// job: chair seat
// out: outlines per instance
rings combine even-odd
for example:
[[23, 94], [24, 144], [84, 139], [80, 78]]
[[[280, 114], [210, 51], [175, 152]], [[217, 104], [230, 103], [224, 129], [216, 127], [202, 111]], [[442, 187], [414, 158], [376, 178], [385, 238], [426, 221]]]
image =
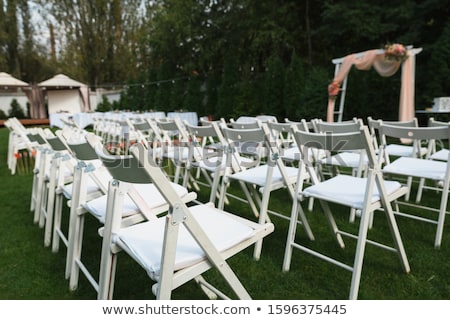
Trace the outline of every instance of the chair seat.
[[415, 177], [431, 179], [436, 180], [442, 180], [445, 178], [447, 167], [447, 163], [445, 162], [429, 160], [417, 158], [402, 157], [397, 159], [388, 165], [383, 168], [383, 172], [393, 174], [398, 174]]
[[[86, 193], [89, 195], [90, 194], [96, 193], [101, 191], [101, 190], [97, 184], [91, 179], [90, 178], [87, 184], [87, 189]], [[62, 187], [62, 191], [66, 199], [72, 199], [73, 191], [73, 183], [68, 183], [70, 184], [67, 184]]]
[[151, 149], [151, 154], [158, 158], [162, 158], [163, 157], [182, 161], [186, 161], [189, 157], [189, 152], [188, 148], [182, 147], [167, 146], [165, 147], [156, 147]]
[[[337, 176], [315, 185], [306, 188], [301, 192], [304, 196], [317, 198], [351, 207], [357, 209], [362, 209], [364, 202], [365, 193], [367, 181], [367, 178], [361, 178], [345, 175], [337, 175]], [[398, 190], [402, 187], [400, 183], [396, 181], [384, 181], [386, 190], [388, 196]], [[380, 200], [380, 195], [377, 186], [374, 184], [374, 190], [371, 201], [372, 204]]]
[[295, 146], [287, 148], [281, 149], [280, 150], [280, 156], [283, 160], [288, 161], [292, 161], [299, 160], [301, 159], [301, 155], [299, 150], [298, 147]]
[[163, 156], [168, 158], [173, 159], [185, 161], [189, 158], [189, 149], [185, 147], [178, 147], [174, 146], [176, 147], [170, 147], [165, 149], [164, 152]]
[[[414, 156], [413, 152], [414, 150], [413, 146], [402, 145], [396, 144], [391, 144], [386, 146], [386, 150], [388, 155], [392, 156], [407, 157], [412, 157]], [[422, 156], [426, 154], [427, 153], [427, 149], [421, 146], [420, 151], [420, 155]]]
[[430, 156], [430, 159], [442, 161], [448, 161], [448, 157], [450, 152], [449, 151], [448, 149], [442, 149], [438, 151]]
[[[264, 187], [266, 183], [266, 178], [268, 167], [268, 165], [262, 165], [242, 171], [236, 173], [230, 176], [230, 178], [246, 182], [247, 183], [255, 184], [259, 186]], [[279, 187], [284, 185], [283, 179], [280, 171], [278, 167], [273, 167], [272, 183], [272, 187], [279, 185]], [[288, 176], [291, 182], [295, 182], [297, 178], [298, 168], [286, 166], [285, 169]]]
[[[207, 159], [203, 159], [199, 161], [195, 162], [192, 163], [193, 166], [201, 168], [210, 171], [214, 171], [218, 169], [219, 168], [223, 171], [226, 167], [226, 157], [225, 155], [221, 157], [214, 156]], [[218, 165], [220, 162], [220, 168]]]
[[[133, 184], [133, 185], [138, 193], [146, 202], [150, 209], [155, 210], [154, 215], [162, 212], [157, 208], [162, 207], [166, 208], [167, 201], [162, 196], [154, 184]], [[107, 204], [107, 194], [85, 203], [83, 207], [96, 217], [101, 223], [105, 223]], [[123, 204], [122, 217], [127, 217], [136, 214], [140, 212], [137, 206], [129, 196], [125, 196]], [[188, 194], [188, 190], [180, 185], [173, 183], [171, 183], [174, 189], [181, 198]]]
[[[349, 152], [342, 152], [338, 154], [331, 157], [320, 159], [320, 162], [323, 164], [339, 166], [343, 166], [353, 168], [358, 168], [360, 165], [360, 159], [361, 155], [359, 153]], [[368, 159], [366, 155], [363, 160], [363, 165], [366, 165], [368, 163]]]
[[[119, 245], [138, 262], [147, 272], [150, 277], [154, 279], [158, 277], [160, 270], [166, 218], [160, 218], [155, 220], [137, 224], [121, 230], [117, 235], [120, 240]], [[226, 250], [254, 235], [255, 230], [249, 226], [216, 209], [206, 205], [197, 205], [190, 208], [193, 216], [197, 221], [210, 239], [219, 252]], [[180, 224], [177, 245], [177, 251], [174, 268], [177, 270], [184, 268], [202, 260], [205, 258], [205, 254], [183, 224]]]
[[[95, 176], [103, 186], [107, 186], [110, 180], [111, 180], [111, 176], [107, 170], [104, 170], [100, 168], [95, 170], [97, 171], [96, 172]], [[102, 191], [98, 183], [93, 180], [90, 176], [88, 176], [87, 181], [86, 191], [87, 195]], [[73, 183], [69, 183], [62, 186], [62, 191], [64, 195], [67, 199], [71, 199], [72, 198], [73, 190]]]

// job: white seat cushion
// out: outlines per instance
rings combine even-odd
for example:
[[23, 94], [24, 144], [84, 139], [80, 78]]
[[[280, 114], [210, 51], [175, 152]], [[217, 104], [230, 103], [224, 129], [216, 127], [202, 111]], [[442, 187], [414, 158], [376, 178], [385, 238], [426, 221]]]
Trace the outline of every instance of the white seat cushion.
[[199, 167], [206, 170], [210, 171], [214, 171], [218, 169], [224, 170], [226, 167], [226, 156], [224, 155], [221, 157], [214, 156], [206, 159], [203, 159], [197, 162], [194, 162], [192, 165], [196, 167]]
[[[262, 165], [235, 173], [230, 178], [239, 180], [258, 185], [264, 187], [266, 183], [266, 179], [268, 167], [268, 165]], [[273, 169], [272, 182], [272, 187], [275, 186], [281, 187], [283, 184], [283, 180], [279, 169], [276, 165]], [[286, 172], [291, 182], [294, 183], [296, 180], [298, 172], [297, 168], [286, 166]]]
[[[412, 157], [414, 156], [413, 152], [414, 148], [411, 146], [395, 144], [389, 144], [391, 145], [387, 145], [385, 150], [386, 150], [388, 155], [392, 156], [407, 157]], [[427, 149], [422, 147], [420, 150], [421, 157], [427, 153]]]
[[[97, 178], [98, 182], [102, 184], [105, 189], [108, 187], [108, 182], [112, 179], [110, 173], [103, 167], [101, 167], [95, 170], [95, 177]], [[101, 191], [101, 187], [89, 176], [88, 175], [87, 182], [87, 188], [86, 192], [88, 195], [91, 194]], [[73, 183], [69, 183], [62, 186], [62, 190], [64, 194], [64, 195], [67, 199], [71, 199], [72, 198], [73, 190]]]
[[[317, 198], [351, 207], [357, 209], [362, 209], [363, 204], [366, 191], [367, 178], [361, 178], [345, 175], [337, 175], [337, 176], [315, 185], [308, 187], [301, 192], [304, 196]], [[400, 189], [402, 185], [396, 181], [385, 181], [385, 185], [387, 194], [388, 195]], [[380, 200], [380, 196], [376, 184], [374, 184], [374, 191], [372, 197], [372, 204]]]
[[280, 156], [283, 160], [290, 161], [300, 160], [301, 159], [301, 155], [299, 149], [296, 147], [289, 147], [291, 148], [286, 148], [280, 149]]
[[[146, 202], [149, 207], [155, 211], [154, 215], [162, 212], [157, 208], [163, 206], [167, 203], [154, 184], [135, 184], [133, 185], [138, 193]], [[107, 195], [99, 197], [84, 204], [83, 207], [96, 217], [101, 223], [105, 222], [107, 203]], [[129, 196], [125, 196], [124, 199], [122, 211], [122, 217], [127, 217], [140, 212], [134, 201]], [[171, 184], [179, 196], [182, 197], [188, 194], [188, 190], [185, 188], [172, 182]]]
[[448, 149], [442, 149], [438, 151], [430, 156], [430, 159], [444, 161], [448, 161], [448, 157], [450, 152]]
[[[118, 234], [120, 241], [120, 246], [138, 262], [142, 265], [151, 278], [155, 279], [159, 275], [160, 269], [166, 219], [160, 218], [155, 220], [134, 225], [121, 230]], [[197, 205], [190, 208], [192, 215], [197, 221], [208, 236], [218, 251], [223, 251], [249, 238], [254, 234], [255, 230], [221, 211], [206, 205]], [[175, 262], [175, 270], [189, 266], [204, 259], [205, 255], [203, 251], [182, 223], [179, 229], [177, 245], [177, 250]]]
[[[101, 190], [97, 184], [89, 178], [88, 177], [87, 188], [87, 194], [92, 194], [96, 192], [100, 192]], [[73, 194], [73, 183], [70, 183], [63, 186], [62, 185], [62, 190], [64, 195], [67, 199], [71, 199]]]
[[435, 180], [444, 180], [447, 168], [447, 163], [440, 161], [429, 160], [418, 158], [401, 157], [397, 159], [388, 165], [383, 168], [383, 172], [388, 173], [394, 174], [398, 174], [415, 177], [432, 179]]
[[[353, 168], [358, 168], [360, 165], [361, 157], [360, 153], [350, 152], [342, 152], [338, 154], [331, 157], [321, 159], [320, 162], [323, 164], [329, 164], [337, 166], [341, 166]], [[368, 159], [366, 155], [364, 155], [364, 157], [362, 165], [367, 165], [368, 163]]]

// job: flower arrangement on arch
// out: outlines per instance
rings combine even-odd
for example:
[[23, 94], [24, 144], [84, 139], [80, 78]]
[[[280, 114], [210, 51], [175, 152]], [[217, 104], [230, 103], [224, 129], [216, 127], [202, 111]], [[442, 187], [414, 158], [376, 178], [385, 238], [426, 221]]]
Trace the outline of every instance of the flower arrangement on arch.
[[340, 88], [340, 84], [336, 81], [332, 81], [330, 85], [328, 87], [328, 93], [329, 99], [335, 100], [338, 94], [339, 94]]
[[389, 44], [385, 45], [385, 59], [388, 60], [393, 60], [397, 61], [404, 62], [408, 57], [407, 49], [401, 44], [395, 43], [393, 44]]

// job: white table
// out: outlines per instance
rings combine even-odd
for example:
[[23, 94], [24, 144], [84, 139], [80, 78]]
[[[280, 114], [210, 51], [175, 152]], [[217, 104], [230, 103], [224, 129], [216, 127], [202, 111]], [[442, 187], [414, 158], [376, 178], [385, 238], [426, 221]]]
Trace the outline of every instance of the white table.
[[196, 126], [198, 125], [198, 117], [196, 112], [168, 112], [167, 117], [170, 118], [179, 118], [183, 123], [185, 120], [190, 124]]

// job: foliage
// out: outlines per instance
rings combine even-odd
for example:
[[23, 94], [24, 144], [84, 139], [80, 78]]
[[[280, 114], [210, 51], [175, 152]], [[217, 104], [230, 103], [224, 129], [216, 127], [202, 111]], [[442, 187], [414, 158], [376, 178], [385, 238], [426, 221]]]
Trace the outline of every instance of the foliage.
[[171, 65], [167, 62], [165, 62], [160, 65], [158, 72], [158, 86], [155, 98], [155, 109], [163, 111], [170, 111], [170, 103], [172, 87], [172, 81], [170, 80], [173, 75]]
[[185, 110], [197, 112], [200, 115], [204, 115], [203, 94], [201, 88], [202, 81], [197, 74], [192, 74], [187, 81], [186, 90], [186, 96], [183, 102], [183, 109]]
[[442, 96], [443, 93], [447, 95], [450, 91], [449, 79], [450, 69], [450, 63], [449, 59], [450, 53], [450, 22], [449, 20], [443, 31], [441, 37], [437, 41], [433, 47], [433, 54], [430, 59], [430, 67], [440, 71], [436, 72], [428, 79], [427, 84], [428, 92], [427, 99], [430, 103], [434, 97]]
[[0, 119], [4, 120], [2, 119], [7, 119], [8, 117], [8, 116], [1, 108], [0, 111]]
[[214, 113], [217, 105], [218, 97], [218, 84], [219, 80], [218, 80], [220, 76], [215, 73], [210, 73], [207, 78], [205, 82], [206, 89], [205, 96], [205, 115], [212, 116]]
[[216, 119], [229, 116], [234, 117], [236, 112], [237, 98], [239, 95], [239, 78], [238, 69], [236, 65], [236, 61], [233, 56], [229, 56], [225, 61], [223, 69], [222, 82], [219, 88], [218, 94], [218, 98], [217, 107], [215, 115], [214, 115]]
[[[309, 83], [320, 79], [311, 79], [307, 74], [330, 80], [334, 67], [330, 59], [375, 48], [381, 48], [387, 43], [400, 43], [424, 48], [417, 57], [416, 78], [416, 106], [428, 106], [434, 96], [448, 96], [448, 58], [448, 29], [450, 13], [450, 0], [394, 0], [389, 2], [376, 0], [322, 1], [225, 0], [221, 1], [170, 0], [141, 1], [137, 0], [54, 1], [42, 0], [2, 0], [0, 8], [0, 69], [20, 76], [24, 81], [35, 83], [59, 73], [66, 73], [93, 87], [117, 87], [127, 85], [120, 108], [132, 110], [158, 109], [168, 111], [178, 106], [191, 109], [191, 103], [201, 113], [227, 117], [244, 113], [276, 113], [277, 117], [317, 114], [323, 118], [326, 111], [326, 99], [322, 96], [329, 82]], [[382, 116], [392, 118], [397, 116], [398, 93], [391, 94], [392, 83], [398, 80], [374, 80], [370, 92], [360, 92], [369, 88], [356, 79], [368, 76], [351, 72], [347, 100], [355, 102], [355, 107], [346, 104], [347, 117], [352, 116], [350, 111], [383, 112]], [[281, 72], [281, 68], [268, 67], [277, 59], [286, 69], [286, 77], [281, 81], [274, 81], [274, 72]], [[303, 62], [303, 70], [296, 79], [293, 71], [288, 71], [295, 57]], [[203, 103], [188, 102], [190, 85], [203, 88], [195, 99]], [[180, 77], [184, 79], [184, 94], [180, 96], [181, 84], [175, 88], [173, 81]], [[226, 64], [233, 60], [234, 76], [231, 84]], [[42, 17], [43, 23], [33, 25], [31, 10]], [[48, 44], [42, 42], [39, 33], [51, 34]], [[368, 99], [372, 95], [389, 99]], [[313, 110], [303, 110], [313, 105]]]
[[262, 111], [262, 114], [271, 115], [279, 115], [284, 118], [285, 117], [284, 110], [284, 100], [283, 93], [284, 95], [285, 76], [285, 72], [283, 63], [281, 59], [277, 56], [272, 58], [268, 62], [267, 69], [265, 73], [264, 100]]
[[303, 64], [300, 58], [294, 53], [292, 54], [290, 65], [286, 68], [285, 77], [284, 96], [284, 100], [285, 116], [291, 119], [295, 118], [295, 112], [298, 107], [299, 109], [304, 90], [305, 74]]
[[112, 111], [113, 109], [112, 105], [108, 99], [104, 94], [102, 97], [102, 101], [99, 103], [97, 105], [96, 111], [99, 112], [105, 112]]
[[319, 67], [310, 67], [306, 73], [305, 77], [307, 80], [302, 91], [303, 93], [299, 104], [294, 113], [291, 120], [310, 119], [315, 118], [324, 119], [325, 116], [324, 111], [324, 106], [326, 106], [328, 96], [326, 88], [329, 81], [329, 71], [327, 68]]
[[26, 118], [25, 114], [21, 106], [17, 100], [15, 99], [14, 98], [11, 102], [10, 108], [8, 112], [8, 116], [12, 118], [13, 117], [20, 119]]

